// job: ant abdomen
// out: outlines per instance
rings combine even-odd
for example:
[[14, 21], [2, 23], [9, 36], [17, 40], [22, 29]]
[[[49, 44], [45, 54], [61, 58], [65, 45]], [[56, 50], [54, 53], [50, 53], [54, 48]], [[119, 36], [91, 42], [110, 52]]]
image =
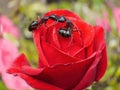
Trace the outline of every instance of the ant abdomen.
[[54, 14], [53, 14], [48, 17], [51, 19], [57, 21], [57, 16]]
[[62, 37], [66, 37], [66, 38], [70, 37], [72, 32], [70, 31], [72, 30], [65, 30], [64, 28], [60, 28], [58, 31], [58, 32]]
[[60, 16], [57, 20], [57, 21], [62, 23], [66, 22], [66, 18], [64, 16]]

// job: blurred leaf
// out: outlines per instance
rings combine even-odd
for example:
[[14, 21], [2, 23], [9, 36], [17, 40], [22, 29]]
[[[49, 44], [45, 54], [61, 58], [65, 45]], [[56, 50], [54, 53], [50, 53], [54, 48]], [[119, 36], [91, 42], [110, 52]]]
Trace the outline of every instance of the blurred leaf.
[[58, 8], [60, 9], [64, 9], [71, 10], [73, 7], [73, 3], [72, 2], [70, 3], [66, 1], [62, 1], [62, 2], [58, 4]]
[[20, 12], [24, 14], [28, 17], [30, 18], [34, 18], [35, 15], [36, 17], [36, 13], [44, 13], [46, 10], [45, 4], [44, 6], [42, 3], [34, 2], [36, 3], [28, 4], [30, 5], [20, 6]]
[[2, 81], [0, 81], [0, 89], [3, 90], [8, 90]]
[[30, 61], [31, 65], [36, 67], [38, 62], [38, 56], [36, 48], [33, 42], [33, 41], [22, 39], [20, 41], [20, 53], [24, 53], [27, 57], [28, 60]]

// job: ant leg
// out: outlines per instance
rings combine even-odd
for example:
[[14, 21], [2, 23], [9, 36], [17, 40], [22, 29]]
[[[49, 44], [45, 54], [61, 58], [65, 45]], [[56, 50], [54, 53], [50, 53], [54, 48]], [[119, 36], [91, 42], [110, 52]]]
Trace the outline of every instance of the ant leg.
[[70, 47], [73, 40], [73, 34], [71, 34], [70, 41], [68, 45], [68, 55], [70, 55]]
[[[81, 29], [77, 29], [76, 26], [73, 30], [74, 32], [78, 32], [79, 36], [81, 37], [79, 38], [82, 38], [82, 34], [80, 30]], [[83, 41], [82, 42], [83, 44]]]
[[44, 23], [45, 27], [48, 28], [50, 27], [45, 24], [47, 23]]
[[49, 27], [48, 25], [48, 28], [57, 24], [59, 22], [57, 21], [53, 22]]
[[80, 29], [77, 29], [77, 27], [74, 27], [73, 30], [73, 32], [78, 32], [81, 38], [81, 35], [82, 37]]
[[[69, 50], [67, 51], [70, 51], [70, 47], [74, 37], [73, 38], [73, 33], [72, 33], [70, 39], [71, 37], [69, 44], [68, 43], [68, 48]], [[78, 33], [80, 36], [81, 38], [81, 33], [79, 28], [78, 30], [75, 26], [75, 29], [74, 27], [72, 32], [77, 32], [78, 32]], [[67, 53], [70, 54], [70, 52]]]

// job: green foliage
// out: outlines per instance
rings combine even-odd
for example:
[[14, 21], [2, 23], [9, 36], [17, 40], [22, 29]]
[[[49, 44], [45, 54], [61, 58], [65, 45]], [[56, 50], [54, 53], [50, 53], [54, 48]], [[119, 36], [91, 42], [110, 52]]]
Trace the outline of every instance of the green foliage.
[[0, 81], [0, 89], [3, 90], [8, 90], [2, 81]]
[[0, 89], [3, 90], [8, 90], [4, 83], [3, 84], [2, 80], [0, 75]]
[[25, 38], [21, 38], [19, 42], [20, 42], [20, 45], [19, 50], [20, 48], [20, 53], [24, 53], [27, 57], [28, 60], [30, 61], [31, 65], [36, 67], [37, 65], [38, 59], [38, 55], [34, 44], [33, 41], [24, 39]]

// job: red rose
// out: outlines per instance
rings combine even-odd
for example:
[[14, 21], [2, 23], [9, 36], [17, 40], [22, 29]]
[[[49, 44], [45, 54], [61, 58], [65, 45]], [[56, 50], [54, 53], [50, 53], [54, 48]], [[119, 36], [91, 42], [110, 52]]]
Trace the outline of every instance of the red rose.
[[[104, 74], [106, 70], [107, 66], [106, 43], [105, 45], [104, 33], [102, 28], [97, 26], [90, 26], [92, 25], [86, 23], [82, 20], [77, 15], [72, 12], [65, 10], [53, 10], [55, 11], [48, 12], [44, 17], [50, 16], [54, 14], [56, 15], [57, 19], [57, 20], [53, 20], [49, 17], [46, 23], [39, 23], [39, 24], [36, 29], [34, 27], [33, 33], [34, 41], [38, 51], [39, 57], [39, 67], [37, 68], [32, 68], [28, 63], [26, 58], [23, 54], [18, 57], [11, 68], [7, 72], [20, 76], [22, 78], [35, 89], [50, 90], [81, 90], [87, 87], [93, 83], [94, 81], [98, 81]], [[67, 35], [66, 37], [62, 34], [58, 33], [61, 28], [66, 30], [72, 30], [68, 37]], [[65, 17], [67, 21], [63, 22], [57, 22], [58, 18], [61, 16]], [[73, 24], [73, 28], [71, 25], [65, 26], [69, 23], [66, 22], [69, 21]], [[37, 21], [39, 21], [39, 22], [43, 19]]]

